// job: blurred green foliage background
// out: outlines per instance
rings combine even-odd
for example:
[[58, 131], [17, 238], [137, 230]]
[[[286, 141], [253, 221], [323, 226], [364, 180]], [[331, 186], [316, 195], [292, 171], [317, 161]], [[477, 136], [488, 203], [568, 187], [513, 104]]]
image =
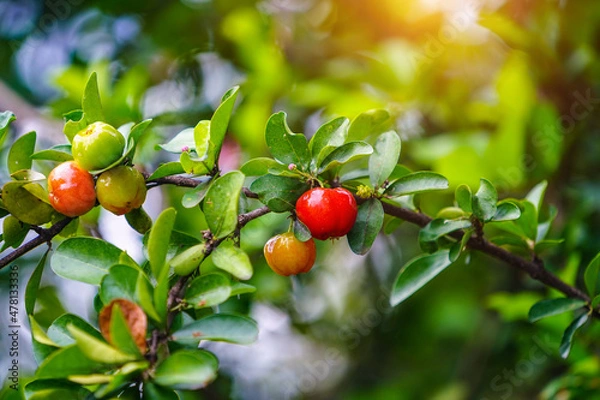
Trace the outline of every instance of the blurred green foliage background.
[[[432, 169], [448, 177], [453, 188], [464, 182], [476, 190], [480, 177], [486, 177], [501, 189], [501, 197], [521, 197], [540, 180], [549, 180], [548, 203], [558, 207], [558, 217], [550, 237], [567, 239], [558, 249], [542, 255], [549, 267], [570, 283], [580, 283], [581, 270], [600, 248], [600, 180], [600, 3], [593, 0], [474, 0], [470, 1], [400, 0], [192, 0], [166, 1], [0, 0], [0, 108], [15, 111], [22, 133], [33, 126], [48, 144], [57, 140], [56, 125], [64, 112], [78, 107], [84, 85], [91, 71], [97, 71], [106, 115], [114, 126], [151, 117], [156, 122], [136, 162], [149, 172], [169, 156], [154, 149], [182, 129], [210, 116], [226, 89], [240, 83], [242, 98], [234, 114], [222, 165], [233, 169], [250, 157], [265, 154], [264, 125], [273, 111], [286, 110], [292, 130], [310, 135], [323, 122], [340, 114], [351, 118], [368, 109], [385, 108], [391, 112], [394, 126], [403, 140], [401, 163], [415, 169]], [[478, 253], [455, 265], [395, 310], [386, 306], [389, 289], [401, 265], [418, 252], [417, 229], [403, 225], [391, 235], [379, 238], [368, 257], [351, 256], [344, 241], [320, 243], [318, 268], [294, 282], [272, 274], [260, 253], [265, 240], [288, 225], [285, 216], [269, 216], [251, 223], [243, 232], [242, 243], [254, 256], [256, 293], [225, 306], [253, 314], [261, 326], [261, 341], [248, 349], [222, 345], [212, 348], [222, 360], [221, 378], [196, 398], [274, 399], [278, 398], [411, 399], [600, 399], [600, 366], [597, 323], [583, 332], [567, 362], [558, 358], [558, 341], [570, 318], [561, 315], [533, 325], [525, 321], [528, 308], [546, 293], [536, 282]], [[206, 227], [201, 211], [181, 208], [182, 189], [168, 189], [155, 199], [157, 210], [168, 203], [179, 207], [178, 229], [197, 235]], [[55, 287], [72, 284], [48, 278], [44, 299], [47, 325], [62, 310]], [[424, 212], [433, 213], [452, 202], [451, 191], [445, 196], [428, 195], [418, 199]], [[89, 230], [99, 223], [91, 218]]]

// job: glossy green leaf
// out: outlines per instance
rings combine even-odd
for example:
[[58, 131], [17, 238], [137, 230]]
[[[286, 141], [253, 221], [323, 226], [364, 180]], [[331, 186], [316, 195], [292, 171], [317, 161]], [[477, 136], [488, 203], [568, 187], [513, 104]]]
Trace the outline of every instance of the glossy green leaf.
[[139, 305], [147, 315], [155, 321], [160, 322], [160, 318], [154, 305], [154, 289], [147, 277], [146, 278], [145, 274], [140, 273], [137, 280], [136, 285], [136, 298], [138, 301]]
[[31, 169], [32, 165], [31, 155], [34, 153], [36, 141], [36, 133], [32, 131], [21, 136], [17, 139], [15, 141], [10, 148], [8, 155], [8, 169], [11, 174], [23, 169]]
[[86, 358], [99, 363], [116, 365], [135, 360], [135, 356], [121, 352], [104, 341], [99, 339], [83, 330], [80, 329], [73, 325], [69, 325], [67, 328], [71, 335], [75, 340], [77, 345]]
[[185, 173], [195, 175], [209, 175], [211, 172], [211, 168], [206, 161], [198, 161], [197, 157], [195, 157], [195, 152], [185, 152], [180, 155], [180, 163]]
[[308, 184], [295, 178], [267, 174], [256, 179], [250, 186], [250, 190], [258, 195], [260, 201], [264, 204], [268, 206], [271, 211], [279, 213], [289, 211], [295, 208], [295, 203], [300, 196], [310, 188]]
[[453, 263], [458, 260], [458, 259], [466, 247], [473, 233], [473, 229], [468, 229], [470, 230], [466, 230], [461, 239], [461, 240], [454, 243], [450, 249], [449, 256], [450, 261]]
[[350, 231], [347, 235], [348, 243], [351, 249], [355, 254], [362, 255], [366, 254], [370, 249], [383, 226], [384, 218], [384, 211], [380, 200], [375, 198], [371, 198], [359, 205], [357, 217], [355, 223]]
[[68, 113], [64, 114], [65, 120], [65, 125], [63, 131], [70, 143], [76, 134], [87, 127], [88, 124], [82, 110], [75, 110]]
[[143, 400], [180, 400], [179, 396], [174, 390], [156, 385], [151, 382], [145, 382], [143, 388]]
[[473, 198], [473, 212], [478, 219], [485, 222], [490, 221], [496, 213], [497, 209], [498, 195], [496, 189], [491, 182], [483, 178], [480, 181], [480, 186]]
[[118, 161], [117, 165], [122, 163], [126, 158], [132, 159], [134, 158], [136, 149], [139, 142], [144, 133], [145, 133], [152, 122], [152, 119], [147, 119], [134, 125], [129, 132], [127, 139], [127, 145], [123, 155]]
[[[2, 188], [2, 199], [4, 207], [11, 214], [23, 222], [32, 225], [41, 225], [51, 221], [53, 217], [57, 214], [51, 206], [47, 202], [40, 199], [24, 187], [27, 184], [23, 181], [8, 181]], [[32, 185], [40, 185], [36, 184], [29, 184]]]
[[191, 273], [199, 267], [200, 263], [204, 260], [206, 248], [206, 243], [202, 243], [197, 245], [190, 247], [178, 254], [170, 260], [169, 264], [173, 267], [175, 274], [183, 276], [187, 275]]
[[238, 344], [250, 344], [256, 341], [258, 334], [258, 327], [255, 321], [247, 317], [221, 313], [210, 315], [185, 326], [172, 334], [172, 339], [176, 342], [189, 346], [197, 347], [201, 340], [219, 341]]
[[231, 290], [230, 297], [234, 296], [238, 296], [242, 294], [250, 293], [254, 293], [256, 291], [256, 287], [240, 282], [233, 282], [231, 285]]
[[515, 203], [509, 202], [503, 202], [497, 205], [497, 209], [492, 221], [507, 221], [516, 220], [521, 217], [521, 211], [519, 207]]
[[309, 241], [312, 236], [310, 231], [308, 228], [303, 222], [296, 218], [293, 223], [293, 231], [296, 238], [297, 239], [303, 242]]
[[459, 219], [464, 218], [468, 215], [461, 208], [455, 207], [446, 207], [442, 209], [437, 213], [435, 218], [446, 219]]
[[598, 253], [590, 262], [587, 266], [584, 273], [584, 277], [585, 285], [589, 295], [593, 297], [600, 292], [600, 253]]
[[435, 241], [441, 237], [458, 230], [470, 228], [471, 226], [471, 222], [465, 219], [461, 220], [456, 220], [434, 219], [428, 224], [422, 228], [419, 234], [419, 240], [422, 242], [430, 242]]
[[51, 340], [43, 329], [32, 315], [30, 315], [29, 320], [31, 329], [32, 339], [33, 340], [43, 345], [57, 347], [59, 346]]
[[[227, 91], [221, 99], [221, 103], [213, 115], [210, 122], [210, 138], [208, 150], [208, 165], [212, 168], [216, 163], [219, 157], [230, 119], [237, 96], [239, 92], [239, 86], [235, 86]], [[201, 156], [200, 152], [197, 153]]]
[[308, 145], [311, 152], [314, 165], [317, 166], [335, 149], [345, 143], [350, 121], [344, 117], [339, 117], [322, 125], [312, 137]]
[[134, 209], [127, 213], [125, 215], [126, 220], [130, 226], [137, 232], [143, 235], [147, 233], [151, 229], [152, 225], [152, 220], [150, 217], [142, 207]]
[[85, 87], [82, 102], [82, 108], [87, 124], [90, 124], [97, 121], [106, 121], [101, 103], [96, 72], [93, 72], [90, 77]]
[[33, 315], [35, 307], [36, 300], [38, 296], [38, 291], [49, 250], [47, 250], [43, 255], [32, 273], [26, 286], [24, 302], [25, 302], [25, 310], [27, 315]]
[[401, 150], [401, 142], [398, 134], [394, 131], [387, 131], [379, 136], [374, 146], [374, 151], [369, 160], [369, 174], [371, 185], [374, 187], [381, 186], [390, 176], [397, 164]]
[[201, 120], [194, 128], [194, 140], [195, 146], [194, 148], [199, 159], [200, 160], [205, 160], [208, 156], [210, 137], [210, 121], [206, 120]]
[[363, 140], [372, 134], [376, 134], [387, 130], [390, 120], [390, 115], [388, 111], [381, 109], [372, 109], [374, 110], [369, 110], [358, 115], [352, 122], [349, 128], [348, 135], [348, 140], [352, 141]]
[[[25, 169], [14, 172], [10, 175], [12, 179], [19, 181], [30, 182], [36, 182], [44, 181], [47, 179], [45, 175], [30, 169]], [[46, 199], [48, 197], [48, 193], [40, 186], [38, 186], [45, 195]], [[27, 182], [23, 186], [27, 188]], [[36, 193], [31, 193], [34, 194]]]
[[51, 268], [58, 275], [64, 278], [78, 281], [94, 285], [100, 285], [103, 277], [108, 273], [109, 269], [112, 265], [122, 263], [126, 260], [127, 265], [135, 265], [134, 261], [120, 249], [109, 243], [99, 239], [87, 237], [75, 237], [73, 238], [68, 238], [57, 247], [51, 259]]
[[409, 297], [435, 277], [452, 263], [450, 260], [448, 250], [442, 250], [432, 254], [418, 256], [407, 263], [400, 271], [392, 290], [390, 302], [392, 306], [396, 306]]
[[218, 366], [218, 360], [213, 354], [203, 350], [180, 350], [173, 353], [167, 358], [162, 361], [157, 367], [154, 376], [154, 382], [160, 385], [174, 389], [185, 390], [196, 390], [205, 387], [216, 378]]
[[4, 112], [0, 112], [0, 142], [1, 144], [6, 134], [7, 133], [11, 123], [16, 119], [15, 115], [10, 111], [2, 111]]
[[458, 206], [464, 211], [468, 213], [472, 213], [472, 193], [470, 188], [466, 185], [462, 184], [457, 187], [455, 191], [455, 200]]
[[528, 201], [522, 201], [520, 205], [522, 209], [521, 210], [521, 215], [519, 219], [515, 220], [515, 224], [521, 232], [523, 232], [526, 237], [532, 240], [535, 240], [537, 236], [538, 222], [538, 215], [534, 205]]
[[17, 248], [24, 240], [26, 236], [29, 231], [30, 225], [23, 223], [13, 216], [9, 215], [3, 219], [3, 236], [4, 244], [2, 248], [2, 251], [9, 247]]
[[201, 183], [196, 187], [186, 192], [182, 197], [181, 203], [184, 208], [191, 208], [195, 207], [202, 202], [209, 188], [210, 180]]
[[558, 214], [558, 210], [557, 207], [551, 205], [548, 207], [549, 211], [548, 216], [546, 220], [542, 222], [538, 222], [536, 238], [536, 242], [543, 241], [547, 235], [549, 231], [551, 226]]
[[371, 155], [373, 152], [373, 148], [367, 142], [349, 142], [332, 151], [322, 162], [319, 166], [319, 174], [330, 169], [335, 168], [354, 160]]
[[288, 170], [288, 166], [282, 164], [271, 158], [265, 157], [257, 157], [249, 160], [240, 168], [241, 172], [248, 176], [259, 176], [266, 175], [271, 170], [277, 170], [281, 171]]
[[43, 363], [38, 368], [36, 372], [36, 378], [43, 379], [55, 379], [66, 378], [73, 375], [87, 375], [102, 372], [109, 368], [105, 365], [97, 362], [88, 358], [77, 345], [71, 345], [58, 350], [45, 359]]
[[113, 306], [111, 312], [111, 316], [109, 328], [111, 343], [119, 350], [126, 354], [134, 356], [136, 358], [141, 358], [142, 355], [133, 337], [128, 324], [123, 313], [123, 312], [119, 306]]
[[585, 306], [586, 302], [580, 299], [570, 298], [558, 298], [554, 299], [543, 300], [533, 305], [529, 311], [528, 317], [530, 322], [535, 322], [543, 318], [549, 317], [578, 309]]
[[25, 399], [30, 400], [62, 399], [77, 400], [88, 400], [92, 394], [90, 391], [78, 384], [64, 380], [52, 379], [38, 379], [25, 383], [24, 390]]
[[223, 243], [212, 251], [212, 260], [216, 267], [228, 272], [240, 280], [247, 280], [251, 278], [253, 273], [252, 265], [248, 256], [243, 250], [235, 246], [230, 241]]
[[449, 186], [448, 180], [441, 175], [433, 172], [421, 171], [408, 174], [395, 181], [385, 190], [384, 194], [389, 197], [396, 197], [411, 194], [430, 191], [447, 189]]
[[174, 175], [183, 174], [185, 171], [183, 167], [179, 161], [172, 161], [174, 162], [169, 162], [158, 165], [160, 166], [148, 177], [148, 181], [150, 181], [165, 177]]
[[150, 265], [154, 276], [157, 280], [165, 266], [171, 233], [173, 229], [177, 213], [174, 208], [168, 208], [161, 213], [157, 218], [149, 234], [148, 243], [147, 247]]
[[104, 304], [108, 304], [112, 300], [120, 298], [135, 302], [135, 294], [138, 277], [139, 272], [141, 271], [126, 265], [117, 264], [110, 267], [108, 273], [102, 279], [99, 292], [101, 300]]
[[207, 191], [203, 204], [203, 210], [210, 230], [217, 239], [222, 238], [234, 232], [237, 226], [239, 201], [240, 195], [245, 177], [240, 171], [231, 171], [215, 180]]
[[192, 307], [199, 308], [211, 307], [223, 303], [230, 297], [231, 289], [229, 279], [223, 275], [218, 273], [210, 273], [196, 278], [190, 282], [185, 293], [184, 301]]
[[50, 339], [57, 345], [62, 347], [69, 346], [75, 343], [75, 339], [69, 331], [67, 327], [70, 325], [74, 326], [99, 340], [103, 340], [102, 335], [90, 324], [79, 316], [72, 314], [63, 314], [52, 323], [48, 329], [47, 334]]
[[570, 352], [571, 347], [573, 338], [577, 330], [587, 322], [589, 317], [588, 313], [584, 313], [574, 319], [564, 332], [559, 349], [559, 353], [563, 359], [567, 358]]
[[286, 118], [286, 113], [280, 112], [271, 116], [267, 123], [265, 135], [266, 144], [274, 158], [285, 165], [296, 164], [300, 169], [307, 170], [310, 160], [310, 154], [306, 138], [303, 134], [294, 134], [287, 125]]
[[566, 240], [564, 239], [552, 239], [548, 240], [543, 240], [536, 243], [534, 247], [534, 253], [539, 254], [545, 251], [553, 248], [561, 244]]
[[526, 196], [526, 200], [530, 201], [534, 206], [538, 214], [541, 209], [544, 197], [548, 184], [548, 182], [544, 180], [538, 184], [533, 188], [531, 190]]
[[164, 144], [159, 145], [160, 148], [166, 151], [171, 153], [178, 154], [188, 151], [195, 150], [194, 128], [186, 128], [173, 137], [170, 141]]
[[73, 157], [71, 153], [71, 144], [62, 144], [51, 147], [52, 148], [39, 151], [32, 154], [30, 158], [33, 160], [46, 160], [50, 161], [63, 162], [73, 160]]

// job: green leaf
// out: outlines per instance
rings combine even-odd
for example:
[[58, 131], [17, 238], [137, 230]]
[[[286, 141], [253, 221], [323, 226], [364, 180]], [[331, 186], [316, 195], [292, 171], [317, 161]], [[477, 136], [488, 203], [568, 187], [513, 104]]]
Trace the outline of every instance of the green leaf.
[[307, 226], [298, 219], [296, 218], [293, 223], [293, 231], [296, 238], [302, 242], [305, 242], [311, 239], [311, 233]]
[[104, 304], [108, 304], [111, 300], [120, 298], [135, 302], [135, 294], [138, 277], [140, 271], [129, 266], [117, 264], [110, 267], [107, 275], [103, 276], [100, 286], [99, 294], [101, 299]]
[[242, 294], [250, 293], [254, 293], [256, 291], [256, 287], [240, 282], [233, 282], [231, 286], [231, 290], [230, 297], [234, 296], [238, 296]]
[[222, 313], [210, 315], [185, 326], [171, 335], [174, 341], [187, 346], [198, 347], [201, 340], [219, 341], [246, 345], [255, 342], [258, 336], [258, 327], [255, 321], [247, 317]]
[[65, 120], [65, 125], [63, 131], [70, 143], [76, 134], [87, 127], [89, 125], [86, 121], [85, 116], [82, 110], [75, 110], [68, 113], [64, 114]]
[[496, 213], [497, 209], [498, 195], [496, 189], [491, 182], [486, 179], [482, 178], [480, 180], [480, 186], [473, 198], [473, 212], [478, 219], [484, 222], [490, 221]]
[[48, 256], [49, 250], [47, 250], [43, 255], [34, 270], [30, 277], [26, 287], [25, 296], [25, 310], [27, 315], [33, 315], [35, 307], [36, 300], [38, 296], [38, 291], [45, 264]]
[[127, 146], [121, 158], [117, 162], [112, 164], [111, 166], [118, 165], [122, 163], [126, 158], [133, 159], [139, 142], [142, 136], [147, 130], [147, 129], [152, 122], [152, 119], [147, 119], [140, 122], [132, 127], [127, 138]]
[[36, 133], [33, 131], [23, 135], [16, 140], [10, 148], [8, 155], [8, 167], [9, 173], [13, 174], [17, 171], [25, 169], [31, 169], [32, 165], [31, 157], [35, 150], [36, 138]]
[[150, 217], [142, 207], [134, 209], [127, 213], [125, 215], [126, 220], [131, 227], [137, 232], [143, 235], [147, 233], [151, 229], [152, 225], [152, 220]]
[[189, 274], [199, 267], [200, 263], [204, 260], [206, 248], [206, 243], [202, 243], [188, 248], [171, 259], [170, 264], [174, 269], [175, 274], [182, 276], [184, 276]]
[[449, 250], [442, 250], [432, 254], [418, 256], [407, 263], [400, 271], [392, 290], [390, 302], [392, 306], [396, 306], [409, 297], [435, 277], [452, 263], [449, 258]]
[[472, 213], [472, 194], [471, 190], [468, 185], [461, 184], [456, 188], [455, 193], [455, 200], [458, 206], [464, 211], [468, 213]]
[[186, 192], [182, 197], [181, 203], [184, 208], [192, 208], [197, 206], [204, 198], [208, 190], [209, 185], [211, 180], [207, 180], [201, 183], [196, 187]]
[[241, 172], [245, 174], [245, 176], [260, 176], [268, 174], [270, 170], [278, 170], [283, 171], [288, 170], [288, 167], [282, 164], [271, 158], [265, 157], [258, 157], [249, 160], [240, 168]]
[[533, 188], [531, 190], [526, 196], [526, 200], [530, 201], [534, 206], [538, 215], [541, 209], [544, 197], [548, 184], [548, 182], [544, 180], [538, 184]]
[[385, 190], [384, 195], [391, 197], [397, 197], [417, 193], [430, 191], [447, 189], [449, 186], [448, 180], [443, 176], [433, 172], [421, 171], [408, 174], [395, 181]]
[[180, 154], [187, 151], [195, 151], [194, 128], [186, 128], [173, 137], [170, 141], [165, 144], [160, 144], [159, 147], [166, 151], [171, 153]]
[[179, 396], [174, 390], [166, 388], [156, 385], [151, 382], [145, 382], [143, 386], [143, 400], [180, 400]]
[[180, 390], [196, 390], [205, 387], [216, 378], [218, 366], [218, 360], [213, 354], [203, 350], [180, 350], [173, 353], [161, 362], [156, 369], [154, 376], [154, 382], [162, 386]]
[[308, 184], [295, 178], [267, 174], [256, 179], [250, 186], [250, 190], [258, 195], [260, 201], [268, 207], [272, 211], [278, 213], [289, 211], [295, 208], [295, 203], [301, 195], [309, 189]]
[[560, 354], [563, 359], [566, 359], [569, 355], [573, 338], [576, 331], [588, 321], [589, 315], [585, 313], [579, 316], [573, 320], [571, 324], [568, 326], [563, 335], [559, 349]]
[[29, 224], [24, 224], [12, 215], [8, 215], [3, 221], [3, 236], [4, 244], [2, 248], [2, 251], [9, 247], [18, 248], [24, 240], [30, 228]]
[[[30, 169], [25, 169], [14, 172], [10, 175], [14, 180], [28, 182], [45, 181], [47, 179], [45, 175]], [[48, 196], [48, 192], [44, 190], [41, 186], [37, 186], [41, 192], [45, 193], [46, 200]], [[23, 186], [27, 189], [28, 183], [24, 183]], [[32, 194], [35, 194], [32, 190]]]
[[347, 236], [349, 246], [354, 253], [360, 255], [364, 255], [369, 251], [377, 236], [383, 226], [384, 218], [384, 212], [383, 207], [379, 199], [371, 198], [359, 205], [357, 217], [355, 223]]
[[[194, 141], [196, 154], [198, 155], [199, 160], [206, 160], [208, 155], [210, 138], [210, 121], [206, 120], [201, 120], [194, 128]], [[210, 164], [209, 167], [213, 167]]]
[[460, 256], [467, 245], [469, 240], [473, 234], [473, 230], [466, 230], [460, 241], [456, 242], [450, 249], [449, 257], [451, 262], [454, 263]]
[[43, 379], [38, 379], [28, 382], [24, 387], [25, 399], [30, 400], [62, 399], [77, 400], [88, 400], [92, 394], [90, 391], [78, 384], [63, 380]]
[[243, 250], [235, 246], [230, 242], [225, 242], [212, 251], [212, 262], [219, 268], [230, 273], [237, 278], [241, 280], [247, 280], [251, 278], [253, 273], [252, 265], [248, 256]]
[[516, 220], [521, 217], [521, 211], [519, 207], [515, 203], [509, 202], [503, 202], [497, 205], [497, 209], [492, 221], [496, 222], [501, 221], [507, 221]]
[[51, 268], [58, 275], [64, 278], [78, 281], [94, 285], [100, 285], [102, 279], [108, 272], [110, 267], [115, 264], [122, 264], [124, 259], [128, 265], [135, 265], [135, 262], [125, 253], [120, 249], [109, 243], [99, 239], [87, 237], [76, 237], [72, 238], [68, 238], [57, 247], [51, 259]]
[[174, 208], [168, 208], [161, 213], [157, 218], [150, 231], [147, 245], [150, 265], [154, 276], [157, 280], [165, 266], [171, 233], [173, 229], [177, 213]]
[[587, 290], [590, 297], [594, 297], [599, 293], [600, 287], [600, 251], [590, 262], [587, 266], [584, 273], [584, 279]]
[[57, 344], [52, 341], [47, 335], [47, 334], [32, 315], [30, 315], [29, 320], [31, 329], [32, 339], [38, 343], [47, 346], [58, 347]]
[[349, 128], [348, 135], [348, 140], [352, 141], [364, 139], [370, 135], [385, 131], [390, 120], [390, 115], [388, 111], [381, 109], [372, 109], [374, 110], [369, 110], [358, 115], [352, 122]]
[[557, 298], [555, 299], [543, 300], [533, 305], [529, 311], [528, 317], [530, 322], [535, 322], [543, 318], [549, 317], [578, 309], [585, 306], [586, 302], [582, 300], [573, 298]]
[[173, 162], [169, 162], [158, 165], [160, 166], [148, 177], [148, 181], [150, 181], [169, 176], [181, 174], [186, 173], [182, 165], [178, 160]]
[[113, 306], [111, 310], [111, 317], [109, 327], [111, 343], [119, 350], [126, 354], [134, 356], [136, 358], [141, 358], [142, 355], [133, 337], [128, 324], [123, 313], [120, 306]]
[[185, 152], [180, 155], [180, 163], [185, 173], [195, 175], [206, 175], [210, 174], [211, 170], [206, 161], [199, 161], [194, 155], [196, 154], [193, 152]]
[[97, 121], [105, 121], [105, 117], [103, 111], [98, 88], [97, 74], [93, 71], [85, 87], [82, 102], [82, 108], [87, 124], [90, 124]]
[[77, 315], [71, 314], [63, 314], [54, 321], [48, 329], [47, 334], [50, 339], [57, 345], [62, 347], [69, 346], [75, 343], [75, 340], [67, 327], [72, 325], [86, 332], [90, 335], [93, 336], [99, 340], [102, 340], [102, 335], [94, 327]]
[[153, 299], [154, 293], [154, 289], [145, 274], [140, 273], [137, 280], [136, 285], [136, 298], [138, 301], [140, 306], [147, 315], [151, 318], [158, 322], [162, 321], [154, 305]]
[[310, 154], [306, 138], [303, 134], [294, 134], [287, 125], [285, 112], [279, 112], [271, 116], [266, 125], [265, 138], [267, 146], [270, 152], [276, 160], [286, 165], [295, 164], [303, 170], [307, 170], [310, 160]]
[[32, 154], [30, 158], [33, 160], [44, 160], [60, 162], [70, 161], [74, 159], [71, 153], [71, 144], [62, 144], [60, 145], [56, 145], [49, 149], [42, 150]]
[[522, 201], [520, 204], [522, 208], [521, 212], [521, 216], [519, 219], [515, 220], [515, 224], [525, 235], [528, 238], [535, 241], [537, 237], [538, 221], [538, 215], [534, 205], [528, 201]]
[[551, 240], [543, 240], [536, 243], [534, 247], [534, 253], [539, 254], [554, 247], [559, 245], [565, 241], [565, 239], [553, 239], [555, 240], [549, 239]]
[[374, 151], [369, 160], [369, 173], [370, 181], [373, 187], [381, 186], [390, 176], [397, 164], [401, 150], [401, 142], [398, 134], [394, 131], [389, 131], [380, 135], [374, 145]]
[[57, 215], [53, 208], [47, 202], [40, 199], [24, 187], [27, 183], [23, 181], [8, 181], [2, 188], [2, 199], [4, 207], [11, 214], [23, 222], [32, 225], [42, 225], [51, 221], [53, 217]]
[[312, 160], [314, 165], [317, 166], [336, 148], [344, 144], [346, 140], [349, 126], [349, 120], [344, 117], [339, 117], [328, 122], [321, 126], [313, 136], [308, 145], [312, 155]]
[[471, 226], [471, 222], [465, 219], [461, 220], [434, 219], [425, 226], [421, 230], [419, 234], [419, 240], [422, 242], [431, 242], [435, 241], [441, 237], [458, 230], [470, 228]]
[[367, 142], [349, 142], [333, 150], [322, 162], [319, 166], [319, 173], [320, 173], [347, 163], [356, 159], [370, 155], [373, 153], [373, 148]]
[[203, 203], [203, 210], [210, 230], [213, 234], [215, 238], [220, 239], [234, 232], [237, 226], [239, 201], [240, 195], [245, 177], [240, 171], [231, 171], [215, 180], [208, 190]]
[[[239, 90], [239, 86], [235, 86], [226, 92], [222, 98], [221, 103], [213, 115], [210, 122], [210, 140], [208, 148], [208, 164], [212, 169], [219, 157], [224, 139], [226, 134], [232, 112]], [[200, 152], [197, 153], [201, 156]]]
[[6, 134], [7, 133], [11, 123], [16, 119], [15, 115], [10, 111], [2, 111], [4, 112], [0, 112], [0, 142], [1, 144]]
[[108, 344], [83, 330], [80, 329], [73, 325], [70, 325], [66, 327], [71, 334], [84, 356], [90, 360], [100, 363], [116, 365], [135, 360], [137, 358], [129, 354], [126, 354]]
[[43, 379], [54, 379], [67, 378], [73, 375], [87, 375], [102, 372], [108, 369], [107, 366], [94, 361], [88, 358], [77, 345], [72, 345], [58, 350], [45, 359], [43, 363], [38, 368], [36, 372], [36, 378]]
[[196, 278], [189, 284], [185, 293], [184, 301], [191, 306], [198, 309], [199, 308], [211, 307], [223, 303], [230, 297], [231, 289], [229, 279], [220, 273], [210, 273]]

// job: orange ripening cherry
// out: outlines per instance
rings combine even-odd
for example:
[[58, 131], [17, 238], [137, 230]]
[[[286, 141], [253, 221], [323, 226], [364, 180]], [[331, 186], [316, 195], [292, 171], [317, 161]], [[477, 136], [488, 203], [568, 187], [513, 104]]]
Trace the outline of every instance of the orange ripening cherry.
[[312, 238], [305, 242], [298, 240], [291, 231], [277, 235], [268, 240], [264, 247], [264, 254], [268, 264], [274, 272], [280, 275], [285, 276], [295, 275], [308, 272], [314, 264], [316, 257], [316, 246]]
[[93, 208], [96, 204], [96, 195], [94, 179], [92, 175], [81, 167], [74, 161], [67, 161], [59, 165], [52, 170], [48, 177], [48, 183], [49, 199], [50, 203], [55, 210], [64, 215], [71, 217], [76, 217], [85, 214]]
[[314, 238], [321, 240], [325, 240], [329, 238], [336, 238], [344, 236], [350, 231], [354, 224], [357, 216], [357, 205], [353, 195], [347, 190], [343, 188], [326, 188], [316, 187], [304, 193], [296, 202], [296, 213], [299, 220], [307, 226]]

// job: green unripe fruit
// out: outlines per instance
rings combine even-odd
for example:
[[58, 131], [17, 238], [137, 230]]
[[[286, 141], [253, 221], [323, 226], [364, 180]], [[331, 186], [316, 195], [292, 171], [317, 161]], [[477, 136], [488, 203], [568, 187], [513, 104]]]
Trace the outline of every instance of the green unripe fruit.
[[117, 215], [122, 215], [127, 213], [134, 209], [141, 207], [145, 200], [147, 191], [144, 176], [137, 170], [128, 166], [118, 166], [102, 173], [98, 178], [96, 184], [96, 191], [98, 200], [101, 206], [113, 213]]
[[94, 122], [76, 134], [73, 139], [72, 144], [72, 152], [74, 160], [84, 169], [88, 171], [100, 170], [108, 167], [115, 162], [122, 156], [125, 146], [125, 138], [120, 132], [110, 125], [102, 122]]

